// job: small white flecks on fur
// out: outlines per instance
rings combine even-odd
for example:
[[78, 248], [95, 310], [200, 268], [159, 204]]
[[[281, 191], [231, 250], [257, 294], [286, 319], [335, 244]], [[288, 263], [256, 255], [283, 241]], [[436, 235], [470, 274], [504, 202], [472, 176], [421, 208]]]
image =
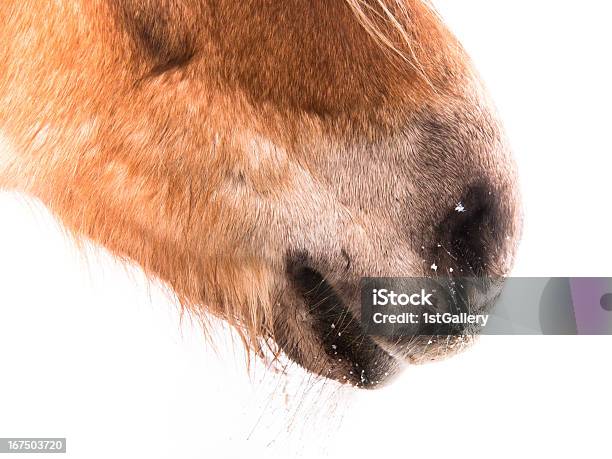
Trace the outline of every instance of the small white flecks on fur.
[[456, 205], [455, 210], [456, 211], [460, 213], [464, 213], [466, 210], [462, 202], [460, 202]]
[[436, 264], [437, 263], [433, 263], [431, 266], [431, 268], [433, 271], [437, 271], [438, 267]]

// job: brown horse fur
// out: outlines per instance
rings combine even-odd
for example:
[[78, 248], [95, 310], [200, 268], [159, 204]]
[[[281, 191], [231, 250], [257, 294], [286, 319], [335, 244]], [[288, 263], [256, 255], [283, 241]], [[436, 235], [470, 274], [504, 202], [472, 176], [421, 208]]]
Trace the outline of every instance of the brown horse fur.
[[[271, 340], [297, 362], [316, 373], [360, 384], [348, 371], [361, 361], [373, 384], [395, 365], [388, 345], [355, 335], [365, 347], [349, 352], [344, 363], [325, 347], [314, 320], [294, 284], [295, 265], [304, 265], [343, 295], [364, 275], [430, 275], [433, 260], [442, 272], [462, 263], [439, 249], [449, 209], [460, 200], [495, 198], [491, 219], [478, 227], [485, 260], [478, 269], [487, 274], [504, 274], [509, 269], [520, 226], [514, 168], [499, 124], [465, 52], [428, 5], [417, 0], [3, 0], [0, 9], [0, 141], [0, 186], [30, 194], [41, 200], [76, 237], [95, 241], [119, 257], [138, 263], [149, 275], [169, 283], [183, 305], [195, 314], [212, 313], [234, 325], [252, 350]], [[413, 360], [427, 352], [417, 342], [401, 356]], [[350, 361], [355, 352], [362, 360]]]

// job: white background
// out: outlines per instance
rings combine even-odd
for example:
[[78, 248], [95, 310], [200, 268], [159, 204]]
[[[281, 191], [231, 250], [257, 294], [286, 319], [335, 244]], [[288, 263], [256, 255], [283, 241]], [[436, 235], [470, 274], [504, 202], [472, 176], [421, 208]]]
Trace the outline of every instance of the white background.
[[[216, 355], [187, 319], [180, 325], [177, 309], [159, 286], [150, 285], [136, 269], [121, 267], [100, 250], [81, 255], [44, 210], [19, 196], [0, 193], [0, 437], [68, 436], [69, 458], [118, 458], [329, 457], [488, 457], [574, 456], [609, 457], [610, 392], [612, 337], [484, 337], [470, 351], [445, 362], [410, 368], [393, 385], [380, 391], [352, 393], [333, 384], [313, 381], [296, 368], [286, 383], [257, 364], [250, 378], [225, 332]], [[612, 276], [611, 157], [609, 130], [611, 118], [610, 7], [604, 1], [539, 1], [437, 0], [439, 10], [471, 54], [492, 93], [505, 122], [520, 168], [525, 207], [525, 234], [514, 275], [571, 276]]]

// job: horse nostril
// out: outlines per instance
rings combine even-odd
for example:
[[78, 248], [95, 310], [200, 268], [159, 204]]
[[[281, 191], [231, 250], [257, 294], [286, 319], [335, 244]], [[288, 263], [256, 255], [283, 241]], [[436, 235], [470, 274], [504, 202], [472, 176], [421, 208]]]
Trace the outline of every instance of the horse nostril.
[[477, 185], [469, 188], [453, 209], [448, 212], [438, 227], [437, 236], [438, 242], [434, 245], [434, 249], [438, 249], [438, 263], [441, 267], [446, 264], [451, 273], [458, 268], [465, 275], [479, 275], [487, 273], [487, 265], [492, 261], [503, 242], [503, 220], [500, 210], [499, 197], [485, 185]]

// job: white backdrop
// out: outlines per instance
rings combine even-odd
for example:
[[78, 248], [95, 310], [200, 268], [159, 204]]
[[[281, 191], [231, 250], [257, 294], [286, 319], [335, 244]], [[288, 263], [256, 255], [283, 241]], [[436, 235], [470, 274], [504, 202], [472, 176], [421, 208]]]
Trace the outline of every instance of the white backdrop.
[[[393, 385], [380, 391], [354, 393], [331, 383], [315, 382], [295, 368], [287, 383], [257, 366], [250, 378], [225, 332], [215, 354], [187, 319], [180, 323], [177, 309], [159, 286], [149, 284], [136, 269], [122, 267], [100, 250], [80, 254], [43, 208], [20, 196], [0, 193], [0, 437], [68, 437], [68, 458], [127, 458], [324, 457], [444, 456], [478, 458], [568, 454], [584, 457], [610, 457], [608, 447], [612, 337], [484, 337], [469, 351], [448, 361], [408, 369]], [[610, 8], [606, 2], [533, 1], [437, 0], [437, 7], [472, 55], [502, 113], [520, 168], [526, 215], [525, 234], [514, 275], [571, 276], [612, 276], [612, 254], [610, 205], [612, 164], [609, 132], [611, 119]]]

